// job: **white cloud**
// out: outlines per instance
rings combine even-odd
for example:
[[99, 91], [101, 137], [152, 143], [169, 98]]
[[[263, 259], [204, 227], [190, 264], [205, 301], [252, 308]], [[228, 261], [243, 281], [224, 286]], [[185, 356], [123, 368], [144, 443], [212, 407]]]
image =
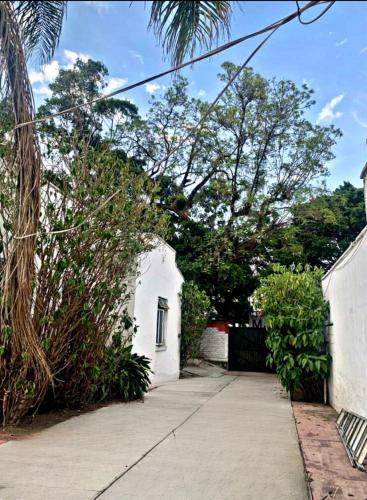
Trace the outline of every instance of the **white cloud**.
[[199, 98], [200, 97], [204, 97], [206, 95], [206, 91], [204, 89], [200, 89], [197, 94]]
[[367, 129], [367, 121], [362, 120], [358, 115], [357, 112], [353, 112], [352, 114], [353, 118], [357, 124], [366, 129]]
[[34, 91], [35, 93], [49, 97], [53, 94], [48, 86], [40, 86], [42, 87], [35, 88]]
[[334, 108], [343, 100], [345, 94], [341, 94], [333, 98], [324, 106], [319, 114], [317, 121], [319, 122], [324, 121], [328, 121], [339, 118], [341, 117], [343, 113], [339, 111], [334, 112]]
[[150, 94], [154, 94], [156, 92], [160, 89], [160, 85], [155, 83], [149, 83], [145, 84], [145, 86], [146, 91]]
[[127, 78], [123, 78], [114, 77], [110, 78], [106, 87], [103, 91], [106, 94], [110, 93], [119, 88], [124, 86], [124, 85], [128, 80]]
[[63, 58], [68, 64], [64, 65], [60, 65], [59, 61], [53, 59], [50, 63], [42, 65], [40, 71], [30, 70], [29, 75], [30, 81], [32, 85], [36, 84], [40, 84], [40, 86], [34, 88], [34, 92], [41, 95], [50, 96], [51, 92], [47, 85], [53, 82], [57, 77], [59, 73], [61, 68], [70, 69], [72, 68], [78, 58], [85, 62], [88, 60], [89, 56], [85, 54], [65, 49], [63, 53]]
[[41, 71], [33, 71], [35, 70], [30, 71], [29, 76], [31, 84], [38, 83], [53, 82], [57, 77], [60, 70], [60, 66], [58, 61], [54, 60], [51, 63], [42, 65], [41, 67]]
[[365, 47], [363, 47], [360, 52], [360, 54], [362, 54], [366, 52], [367, 52], [367, 46]]
[[45, 81], [49, 82], [53, 82], [59, 74], [60, 68], [59, 62], [55, 60], [54, 59], [51, 63], [43, 65], [42, 68], [45, 77]]
[[129, 52], [131, 56], [137, 59], [142, 65], [144, 64], [144, 60], [143, 56], [139, 53], [133, 50], [130, 50]]
[[348, 41], [348, 39], [346, 38], [340, 41], [335, 43], [335, 46], [338, 47], [343, 45], [347, 43]]
[[101, 14], [109, 11], [110, 7], [112, 3], [111, 1], [92, 1], [87, 0], [87, 1], [83, 2], [87, 5], [92, 7], [96, 9], [99, 14]]
[[68, 64], [65, 69], [72, 69], [78, 58], [84, 62], [87, 62], [90, 57], [89, 55], [79, 52], [74, 51], [67, 49], [65, 49], [63, 53], [64, 57], [64, 58], [68, 63]]
[[29, 77], [31, 84], [37, 83], [38, 82], [42, 83], [44, 80], [44, 74], [42, 71], [38, 72], [33, 70], [29, 72]]

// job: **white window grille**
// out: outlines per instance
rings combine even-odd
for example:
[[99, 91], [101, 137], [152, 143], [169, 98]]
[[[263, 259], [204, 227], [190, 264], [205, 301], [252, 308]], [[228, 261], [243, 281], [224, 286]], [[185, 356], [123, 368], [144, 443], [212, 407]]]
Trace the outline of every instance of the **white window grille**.
[[156, 336], [156, 346], [164, 346], [165, 342], [167, 322], [168, 307], [168, 303], [167, 299], [162, 298], [158, 297], [157, 323]]

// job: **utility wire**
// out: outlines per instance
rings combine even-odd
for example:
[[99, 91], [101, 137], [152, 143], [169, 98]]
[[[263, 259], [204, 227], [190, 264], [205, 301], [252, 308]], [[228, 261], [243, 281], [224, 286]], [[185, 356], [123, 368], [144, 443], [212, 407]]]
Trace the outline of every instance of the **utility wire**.
[[[144, 172], [144, 176], [151, 170], [154, 174], [158, 172], [160, 165], [168, 160], [192, 135], [205, 121], [223, 95], [233, 83], [239, 75], [256, 54], [269, 39], [280, 27], [296, 17], [302, 12], [318, 4], [326, 2], [311, 1], [302, 8], [259, 31], [240, 38], [203, 55], [193, 60], [161, 73], [160, 76], [180, 69], [188, 65], [220, 52], [245, 40], [263, 33], [270, 32], [257, 46], [233, 75], [224, 87], [212, 102], [204, 114], [199, 121], [166, 157], [154, 164], [149, 170]], [[23, 126], [47, 120], [60, 115], [65, 114], [86, 105], [94, 103], [143, 84], [158, 77], [154, 76], [125, 88], [119, 89], [109, 94], [90, 101], [42, 118], [19, 124], [14, 130]], [[104, 208], [108, 204], [119, 194], [123, 191], [122, 187], [112, 194], [89, 214], [84, 220], [77, 225], [60, 230], [50, 231], [46, 232], [47, 235], [53, 235], [66, 233], [80, 228], [94, 215]], [[41, 232], [37, 232], [13, 237], [16, 239], [22, 239], [38, 236]], [[324, 13], [328, 10], [329, 9], [324, 9]]]
[[322, 17], [328, 10], [332, 7], [336, 0], [331, 1], [327, 7], [317, 16], [311, 20], [309, 21], [303, 21], [301, 17], [301, 11], [298, 0], [296, 0], [296, 3], [298, 11], [298, 18], [300, 23], [304, 25], [308, 25], [312, 24]]
[[300, 15], [304, 12], [313, 7], [320, 4], [327, 3], [331, 4], [317, 18], [319, 18], [331, 7], [335, 0], [330, 3], [325, 0], [319, 1], [314, 0], [309, 2], [303, 7], [299, 7], [297, 3], [297, 10], [281, 19], [257, 31], [241, 37], [220, 46], [189, 61], [170, 68], [162, 72], [152, 76], [116, 90], [112, 92], [83, 103], [67, 108], [56, 113], [21, 123], [15, 126], [13, 131], [28, 125], [44, 122], [56, 117], [69, 113], [87, 105], [91, 105], [119, 94], [126, 92], [167, 75], [177, 71], [218, 54], [228, 49], [245, 41], [258, 36], [286, 24], [297, 17], [300, 19]]

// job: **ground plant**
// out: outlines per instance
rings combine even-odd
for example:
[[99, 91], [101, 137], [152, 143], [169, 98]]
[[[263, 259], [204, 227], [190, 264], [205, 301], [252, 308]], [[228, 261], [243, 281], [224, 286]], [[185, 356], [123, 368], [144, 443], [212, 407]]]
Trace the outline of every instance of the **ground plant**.
[[94, 382], [90, 387], [90, 399], [95, 402], [100, 402], [117, 399], [127, 402], [132, 400], [143, 399], [144, 395], [148, 390], [150, 383], [149, 375], [151, 372], [149, 359], [145, 357], [132, 352], [132, 344], [127, 344], [124, 336], [118, 333], [114, 333], [111, 343], [108, 346], [100, 364], [94, 365], [91, 371], [91, 376]]

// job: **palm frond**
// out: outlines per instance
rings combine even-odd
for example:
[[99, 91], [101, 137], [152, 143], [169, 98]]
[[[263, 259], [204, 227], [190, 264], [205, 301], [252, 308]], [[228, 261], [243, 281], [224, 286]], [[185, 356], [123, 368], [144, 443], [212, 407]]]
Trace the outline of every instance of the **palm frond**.
[[227, 1], [184, 1], [180, 0], [166, 1], [157, 0], [152, 2], [149, 27], [153, 29], [155, 34], [162, 45], [167, 55], [171, 55], [172, 63], [176, 65], [181, 63], [187, 55], [193, 56], [197, 48], [209, 50], [213, 43], [217, 42], [223, 36], [228, 36], [230, 31], [230, 21], [233, 2]]
[[40, 63], [47, 63], [52, 57], [58, 44], [61, 32], [63, 20], [66, 13], [66, 1], [19, 1], [17, 4], [17, 14], [25, 49], [28, 56], [32, 55], [37, 57]]

